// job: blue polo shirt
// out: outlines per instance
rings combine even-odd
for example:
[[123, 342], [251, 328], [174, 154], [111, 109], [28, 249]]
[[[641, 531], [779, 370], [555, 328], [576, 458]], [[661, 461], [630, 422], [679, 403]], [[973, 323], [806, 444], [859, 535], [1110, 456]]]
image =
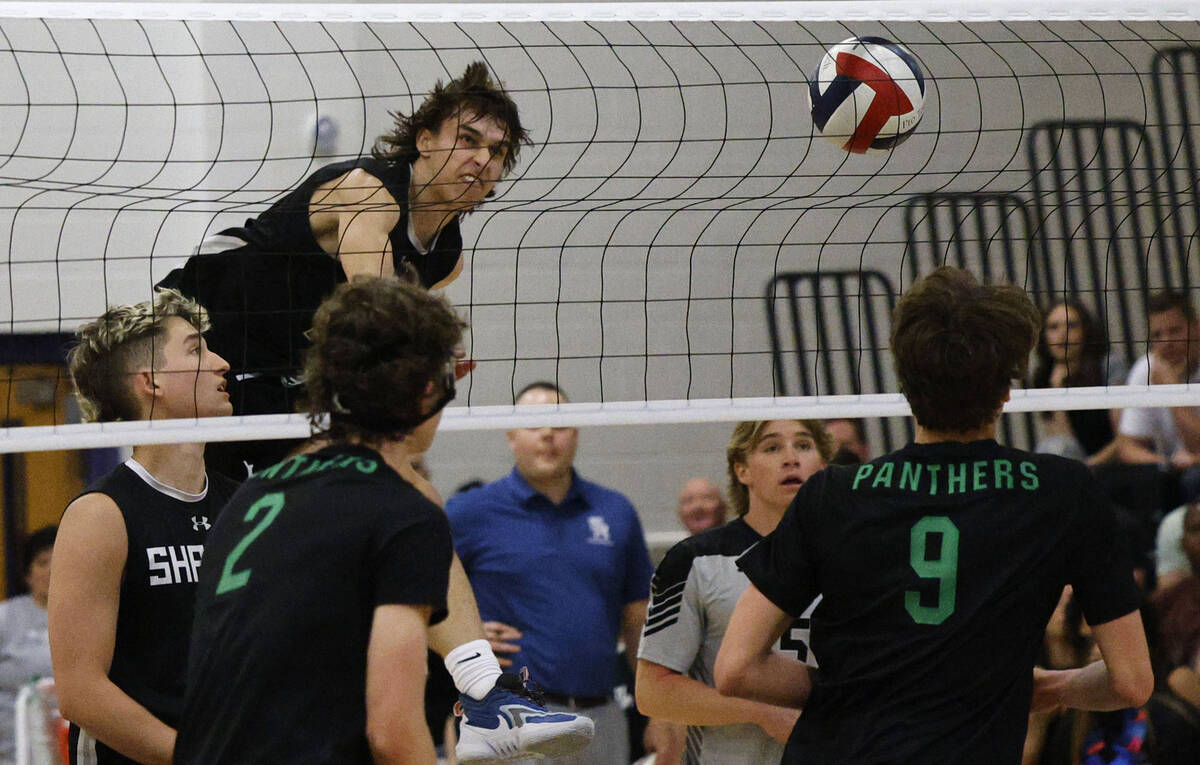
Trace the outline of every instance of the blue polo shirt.
[[527, 665], [537, 683], [553, 693], [578, 696], [608, 696], [616, 684], [616, 650], [625, 605], [648, 598], [652, 568], [638, 516], [626, 496], [573, 475], [571, 486], [562, 504], [556, 505], [532, 488], [515, 469], [507, 476], [480, 488], [450, 497], [446, 505], [455, 547], [474, 590], [482, 619], [507, 623], [522, 631], [521, 651], [513, 656], [516, 669]]

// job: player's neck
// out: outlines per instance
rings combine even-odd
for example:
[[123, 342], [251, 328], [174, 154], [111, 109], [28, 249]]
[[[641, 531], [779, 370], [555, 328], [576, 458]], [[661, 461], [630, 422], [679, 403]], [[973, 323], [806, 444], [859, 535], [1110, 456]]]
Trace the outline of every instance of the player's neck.
[[409, 191], [408, 208], [409, 218], [413, 232], [424, 246], [428, 247], [434, 240], [440, 231], [460, 214], [463, 210], [454, 203], [439, 199], [432, 181], [434, 176], [424, 171], [424, 165], [419, 161], [412, 165], [412, 176]]
[[787, 507], [773, 507], [765, 503], [757, 502], [752, 499], [748, 510], [742, 517], [743, 521], [761, 536], [766, 536], [774, 531], [786, 511]]
[[994, 439], [996, 435], [996, 424], [994, 420], [988, 424], [982, 427], [966, 431], [938, 431], [922, 427], [918, 424], [916, 428], [915, 443], [922, 444], [949, 442], [967, 443], [987, 439]]
[[134, 448], [133, 459], [143, 466], [156, 480], [175, 489], [190, 494], [197, 494], [203, 491], [206, 485], [206, 470], [204, 460], [204, 444], [194, 443], [192, 444], [164, 444], [139, 446]]
[[403, 441], [385, 441], [380, 443], [371, 445], [383, 458], [386, 464], [401, 476], [413, 483], [412, 477], [418, 475], [412, 465], [412, 456]]

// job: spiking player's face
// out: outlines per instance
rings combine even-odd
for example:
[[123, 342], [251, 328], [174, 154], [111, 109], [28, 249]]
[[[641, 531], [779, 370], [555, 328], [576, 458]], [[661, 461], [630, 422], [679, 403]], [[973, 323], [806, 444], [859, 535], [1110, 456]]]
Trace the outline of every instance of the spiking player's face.
[[804, 424], [794, 420], [769, 421], [763, 428], [759, 442], [746, 456], [746, 461], [735, 468], [738, 480], [748, 488], [751, 511], [760, 503], [780, 513], [793, 499], [805, 480], [826, 466], [819, 452], [813, 435]]
[[503, 124], [490, 117], [476, 117], [466, 112], [446, 119], [437, 132], [422, 130], [417, 137], [417, 147], [420, 153], [418, 162], [423, 164], [417, 177], [428, 180], [427, 191], [422, 194], [422, 200], [441, 204], [450, 210], [472, 210], [484, 200], [501, 177], [507, 149], [505, 141], [507, 132]]
[[225, 373], [231, 368], [224, 359], [210, 350], [198, 330], [184, 318], [172, 316], [165, 320], [165, 338], [159, 354], [163, 364], [152, 373], [153, 395], [150, 416], [155, 419], [225, 416], [232, 414], [233, 409], [226, 387]]

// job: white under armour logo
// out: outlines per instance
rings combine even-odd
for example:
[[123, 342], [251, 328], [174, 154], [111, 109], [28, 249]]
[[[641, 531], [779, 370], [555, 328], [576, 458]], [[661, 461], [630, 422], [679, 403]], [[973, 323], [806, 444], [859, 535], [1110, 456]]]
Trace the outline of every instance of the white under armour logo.
[[195, 516], [191, 516], [193, 530], [198, 531], [202, 529], [207, 530], [211, 529], [211, 525], [208, 521], [207, 516], [201, 516], [198, 518]]

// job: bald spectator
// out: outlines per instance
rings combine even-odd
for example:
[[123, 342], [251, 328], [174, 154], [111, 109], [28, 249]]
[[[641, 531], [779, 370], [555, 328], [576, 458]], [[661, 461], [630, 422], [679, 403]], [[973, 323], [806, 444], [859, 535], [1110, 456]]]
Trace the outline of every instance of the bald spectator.
[[727, 510], [727, 506], [720, 488], [705, 477], [693, 477], [684, 484], [678, 499], [677, 515], [682, 526], [692, 535], [724, 524]]
[[824, 428], [833, 440], [834, 454], [830, 464], [857, 464], [871, 461], [870, 448], [867, 442], [864, 425], [861, 419], [838, 418], [825, 421]]

